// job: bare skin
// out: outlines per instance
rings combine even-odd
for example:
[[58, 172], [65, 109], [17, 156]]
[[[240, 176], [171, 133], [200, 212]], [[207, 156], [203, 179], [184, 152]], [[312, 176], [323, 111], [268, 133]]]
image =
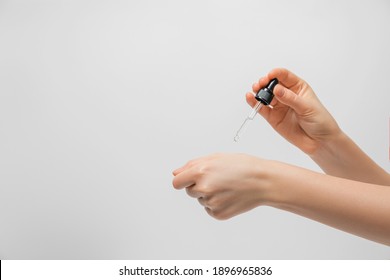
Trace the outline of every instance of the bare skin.
[[[320, 102], [311, 88], [306, 82], [287, 70], [278, 68], [271, 71], [266, 77], [262, 78], [252, 86], [254, 92], [265, 86], [271, 79], [277, 77], [281, 83], [274, 88], [276, 99], [273, 103], [274, 110], [268, 107], [263, 107], [260, 113], [280, 135], [300, 149], [309, 156], [323, 169], [326, 174], [366, 182], [380, 184], [389, 185], [389, 174], [381, 168], [366, 155], [339, 127], [334, 119]], [[248, 103], [253, 107], [256, 101], [252, 93], [247, 93], [246, 98]]]
[[[263, 107], [260, 113], [280, 135], [306, 153], [323, 169], [326, 175], [280, 162], [262, 159], [243, 154], [216, 154], [192, 160], [174, 171], [173, 186], [177, 189], [186, 189], [188, 195], [197, 199], [210, 215], [218, 219], [227, 219], [262, 205], [266, 205], [289, 211], [371, 240], [390, 245], [390, 187], [390, 175], [369, 158], [352, 140], [343, 133], [333, 118], [323, 106], [307, 83], [286, 69], [275, 69], [252, 86], [255, 93], [275, 77], [281, 83], [274, 88], [275, 98], [272, 104], [274, 108]], [[246, 100], [253, 107], [256, 101], [251, 93], [247, 93]]]

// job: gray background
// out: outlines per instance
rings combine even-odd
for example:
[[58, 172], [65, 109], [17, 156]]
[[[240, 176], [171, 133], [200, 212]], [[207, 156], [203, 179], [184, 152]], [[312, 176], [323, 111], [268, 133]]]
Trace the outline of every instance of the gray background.
[[390, 258], [389, 247], [362, 239], [290, 213], [266, 207], [261, 207], [227, 221], [217, 221], [208, 216], [197, 201], [172, 188], [172, 171], [192, 158], [215, 152], [241, 152], [290, 163], [320, 171], [310, 159], [283, 139], [260, 117], [256, 118], [239, 143], [233, 143], [233, 136], [249, 110], [244, 97], [253, 82], [273, 68], [280, 66], [290, 69], [310, 83], [319, 97], [347, 133], [380, 165], [389, 170], [389, 145], [390, 3], [385, 1], [83, 1], [0, 1], [0, 259], [7, 259], [252, 259], [297, 259], [354, 258], [375, 259]]

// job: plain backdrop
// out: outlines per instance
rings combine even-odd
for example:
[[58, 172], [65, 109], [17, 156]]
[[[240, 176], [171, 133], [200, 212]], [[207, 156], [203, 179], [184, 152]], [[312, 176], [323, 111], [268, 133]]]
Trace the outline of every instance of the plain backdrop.
[[366, 240], [287, 212], [263, 206], [224, 222], [209, 217], [198, 202], [172, 187], [172, 171], [193, 158], [216, 152], [239, 152], [285, 162], [321, 172], [309, 158], [282, 138], [259, 116], [252, 123], [239, 143], [233, 143], [234, 134], [250, 110], [244, 96], [254, 82], [275, 67], [286, 67], [308, 82], [345, 132], [382, 167], [389, 171], [390, 37], [390, 3], [386, 1], [261, 1], [257, 0], [223, 1], [149, 1], [87, 0], [64, 1], [0, 0], [0, 259], [390, 259], [389, 247]]

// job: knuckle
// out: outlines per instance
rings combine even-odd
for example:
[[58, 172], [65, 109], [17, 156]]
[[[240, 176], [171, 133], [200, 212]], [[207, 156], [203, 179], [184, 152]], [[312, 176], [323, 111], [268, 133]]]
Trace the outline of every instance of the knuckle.
[[202, 177], [206, 176], [209, 172], [210, 168], [208, 164], [200, 164], [197, 169], [197, 173], [198, 177]]
[[202, 193], [205, 198], [206, 196], [208, 201], [212, 200], [213, 194], [214, 196], [214, 191], [210, 185], [206, 183], [202, 183], [201, 185], [198, 185], [198, 191]]
[[196, 160], [192, 159], [193, 160], [189, 160], [186, 164], [186, 166], [191, 167], [195, 165]]

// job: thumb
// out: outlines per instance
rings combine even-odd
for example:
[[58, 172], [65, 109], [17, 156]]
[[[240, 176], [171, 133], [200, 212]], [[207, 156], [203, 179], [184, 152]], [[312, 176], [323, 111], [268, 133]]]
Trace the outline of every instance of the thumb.
[[300, 96], [295, 93], [289, 89], [280, 84], [279, 84], [275, 86], [274, 90], [274, 94], [278, 101], [290, 107], [299, 114], [303, 114], [308, 108], [309, 107], [306, 101]]

